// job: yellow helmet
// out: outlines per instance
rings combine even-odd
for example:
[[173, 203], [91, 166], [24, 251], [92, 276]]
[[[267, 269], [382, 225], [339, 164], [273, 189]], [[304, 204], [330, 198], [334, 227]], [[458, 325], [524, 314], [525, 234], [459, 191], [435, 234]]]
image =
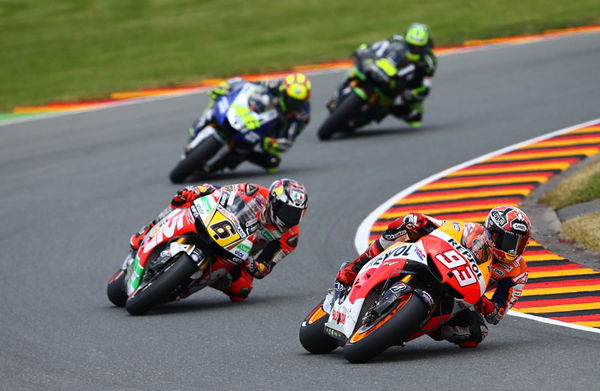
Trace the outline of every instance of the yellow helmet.
[[279, 88], [280, 94], [280, 103], [281, 107], [284, 112], [297, 112], [301, 110], [305, 103], [310, 98], [311, 88], [311, 82], [303, 73], [295, 73], [286, 76]]

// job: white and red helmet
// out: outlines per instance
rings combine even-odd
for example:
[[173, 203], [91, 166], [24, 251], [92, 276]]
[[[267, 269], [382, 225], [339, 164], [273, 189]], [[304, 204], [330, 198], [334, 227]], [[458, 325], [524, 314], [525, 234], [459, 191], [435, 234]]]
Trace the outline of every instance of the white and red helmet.
[[283, 231], [299, 224], [307, 209], [308, 203], [308, 197], [305, 187], [297, 181], [287, 178], [283, 178], [272, 183], [269, 189], [269, 205], [267, 211], [270, 219], [279, 229]]
[[522, 254], [527, 244], [530, 235], [531, 225], [529, 218], [523, 211], [516, 207], [508, 205], [503, 205], [494, 208], [490, 211], [485, 221], [484, 225], [489, 234], [494, 258], [502, 262], [509, 263], [513, 261]]

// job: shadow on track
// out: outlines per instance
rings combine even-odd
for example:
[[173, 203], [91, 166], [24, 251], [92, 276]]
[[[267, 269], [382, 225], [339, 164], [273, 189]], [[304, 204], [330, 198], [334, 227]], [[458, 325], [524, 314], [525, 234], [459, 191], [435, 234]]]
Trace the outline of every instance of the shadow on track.
[[[260, 295], [254, 297], [250, 296], [250, 298], [243, 302], [232, 302], [224, 295], [221, 297], [200, 298], [201, 293], [196, 297], [188, 298], [178, 301], [162, 304], [152, 309], [140, 317], [148, 317], [175, 314], [181, 314], [195, 312], [203, 312], [220, 311], [223, 309], [230, 311], [236, 311], [243, 310], [254, 307], [272, 307], [276, 305], [289, 305], [291, 301], [303, 301], [312, 295], [308, 294], [296, 294], [272, 296]], [[127, 315], [126, 309], [108, 305], [104, 308], [111, 310], [118, 310]]]
[[231, 183], [235, 183], [242, 182], [246, 183], [256, 181], [265, 178], [293, 177], [295, 175], [313, 170], [313, 168], [305, 166], [301, 168], [290, 167], [279, 169], [275, 174], [269, 174], [259, 167], [255, 168], [249, 166], [244, 168], [226, 172], [206, 174], [203, 175], [199, 174], [194, 175], [180, 184], [175, 184], [178, 186], [184, 186], [202, 183], [209, 183], [212, 181], [231, 181]]
[[330, 141], [336, 141], [358, 139], [372, 137], [396, 136], [406, 134], [421, 133], [439, 129], [435, 126], [424, 126], [419, 128], [405, 127], [374, 128], [359, 129], [348, 133], [336, 133]]
[[[439, 345], [432, 345], [432, 341], [428, 341], [429, 345], [422, 345], [414, 344], [409, 347], [391, 347], [365, 364], [395, 364], [405, 362], [436, 359], [436, 358], [453, 357], [460, 355], [464, 357], [476, 355], [493, 350], [503, 349], [506, 344], [494, 343], [485, 343], [474, 349], [462, 349], [455, 345], [444, 341], [439, 341]], [[307, 352], [302, 352], [297, 355], [304, 357], [312, 357], [322, 359], [341, 360], [342, 363], [350, 365], [357, 365], [346, 361], [343, 356], [343, 349], [338, 348], [330, 353], [324, 354], [314, 355]]]

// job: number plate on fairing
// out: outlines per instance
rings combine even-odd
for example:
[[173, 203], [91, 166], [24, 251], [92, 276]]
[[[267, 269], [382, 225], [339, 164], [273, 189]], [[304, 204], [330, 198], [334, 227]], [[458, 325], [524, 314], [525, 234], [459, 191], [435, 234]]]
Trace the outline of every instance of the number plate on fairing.
[[[242, 260], [247, 259], [253, 245], [251, 238], [252, 232], [248, 229], [244, 229], [240, 223], [239, 218], [247, 218], [248, 214], [248, 210], [241, 199], [232, 193], [225, 191], [216, 191], [210, 195], [198, 198], [194, 202], [193, 207], [202, 220], [206, 229], [212, 240], [221, 247], [228, 251], [236, 257]], [[230, 209], [237, 210], [237, 214], [232, 212]]]

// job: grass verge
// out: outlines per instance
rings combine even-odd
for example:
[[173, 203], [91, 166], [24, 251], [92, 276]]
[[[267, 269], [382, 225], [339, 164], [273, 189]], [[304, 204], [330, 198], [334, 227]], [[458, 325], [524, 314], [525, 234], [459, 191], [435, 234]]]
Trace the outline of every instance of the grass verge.
[[585, 248], [596, 252], [600, 252], [600, 232], [598, 228], [600, 225], [600, 212], [599, 212], [565, 221], [561, 226], [561, 239], [567, 240], [576, 243]]
[[600, 2], [593, 0], [564, 1], [560, 0], [449, 0], [434, 2], [414, 2], [406, 0], [375, 0], [368, 2], [350, 2], [346, 0], [254, 0], [250, 2], [243, 0], [0, 0], [0, 81], [0, 112], [18, 105], [47, 103], [53, 101], [100, 98], [113, 91], [190, 84], [207, 77], [288, 69], [291, 65], [312, 63], [345, 58], [359, 43], [377, 40], [402, 31], [412, 20], [430, 24], [437, 46], [461, 44], [465, 40], [534, 33], [549, 29], [597, 23], [600, 12]]
[[590, 165], [568, 179], [562, 182], [554, 189], [540, 198], [540, 201], [546, 205], [556, 210], [568, 206], [593, 200], [600, 197], [600, 161]]

